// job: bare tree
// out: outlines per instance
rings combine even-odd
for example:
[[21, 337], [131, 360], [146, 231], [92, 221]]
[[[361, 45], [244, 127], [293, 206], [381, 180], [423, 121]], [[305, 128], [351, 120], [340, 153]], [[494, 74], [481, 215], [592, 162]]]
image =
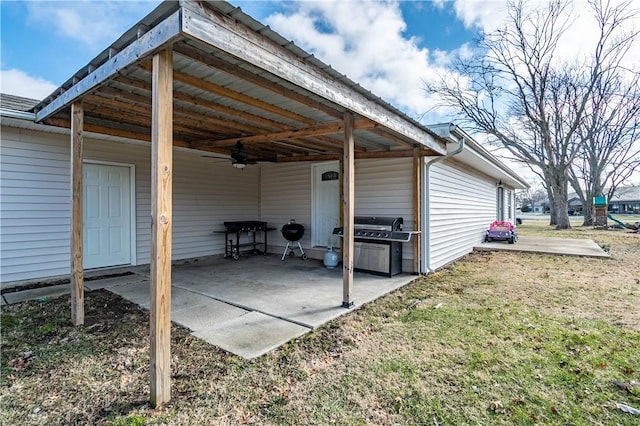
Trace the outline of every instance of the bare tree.
[[606, 195], [609, 200], [618, 187], [628, 179], [640, 166], [640, 72], [629, 76], [621, 76], [618, 72], [610, 75], [605, 73], [593, 92], [589, 107], [589, 111], [578, 132], [585, 141], [581, 151], [569, 171], [569, 181], [582, 202], [584, 217], [583, 226], [593, 226], [593, 197]]
[[508, 2], [508, 18], [502, 27], [481, 37], [476, 54], [471, 57], [458, 57], [454, 66], [457, 77], [443, 76], [435, 83], [426, 82], [427, 93], [440, 95], [443, 105], [456, 108], [460, 113], [460, 120], [474, 130], [488, 134], [509, 151], [515, 160], [526, 164], [543, 180], [551, 205], [551, 222], [559, 229], [570, 228], [567, 210], [568, 202], [569, 168], [587, 141], [578, 130], [583, 123], [592, 94], [604, 72], [617, 69], [632, 40], [618, 37], [620, 29], [631, 16], [627, 9], [629, 4], [616, 7], [594, 0], [590, 1], [599, 29], [598, 40], [590, 57], [580, 63], [561, 61], [556, 54], [558, 43], [571, 23], [570, 4], [562, 0], [551, 0], [545, 7], [531, 8], [522, 0]]
[[[518, 191], [517, 196], [517, 200], [519, 200], [523, 207], [525, 206], [530, 207], [531, 211], [534, 210], [536, 205], [540, 205], [543, 201], [547, 199], [547, 195], [545, 190], [541, 185], [540, 181], [537, 180], [533, 182], [528, 182], [530, 186], [523, 190]], [[522, 211], [524, 212], [524, 208]]]

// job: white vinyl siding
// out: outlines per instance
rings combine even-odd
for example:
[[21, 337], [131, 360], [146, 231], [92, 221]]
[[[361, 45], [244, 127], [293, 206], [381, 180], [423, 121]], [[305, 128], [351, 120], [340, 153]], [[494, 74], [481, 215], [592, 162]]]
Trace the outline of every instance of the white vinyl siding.
[[69, 150], [55, 141], [58, 136], [51, 134], [41, 134], [2, 126], [0, 149], [0, 282], [63, 274], [69, 271], [70, 192], [69, 185]]
[[[412, 159], [408, 158], [402, 159], [378, 159], [356, 160], [355, 165], [355, 215], [403, 217], [405, 229], [413, 230], [413, 208]], [[278, 229], [292, 218], [305, 226], [306, 231], [301, 243], [306, 250], [310, 246], [312, 163], [293, 163], [289, 164], [263, 164], [261, 171], [261, 219]], [[413, 247], [411, 243], [402, 245], [405, 268], [412, 264], [405, 259], [412, 259]], [[279, 233], [276, 237], [270, 239], [270, 245], [283, 246], [286, 242]]]
[[[6, 282], [55, 276], [69, 273], [70, 203], [69, 136], [21, 129], [3, 126], [0, 152], [0, 282]], [[173, 237], [172, 258], [176, 260], [224, 253], [224, 235], [211, 233], [215, 229], [222, 229], [225, 220], [259, 220], [259, 180], [258, 166], [250, 166], [242, 170], [234, 169], [228, 160], [202, 157], [197, 154], [174, 150], [173, 199]], [[127, 144], [86, 138], [84, 160], [135, 165], [135, 211], [136, 253], [137, 265], [150, 263], [151, 220], [150, 213], [150, 146], [142, 144]]]
[[173, 223], [172, 256], [174, 260], [185, 259], [207, 255], [224, 253], [224, 234], [214, 234], [212, 230], [222, 230], [224, 221], [251, 220], [259, 220], [259, 199], [258, 166], [248, 166], [242, 170], [234, 168], [229, 160], [205, 157], [192, 153], [179, 152], [174, 152], [173, 199]]
[[262, 221], [266, 221], [268, 225], [278, 229], [269, 234], [269, 245], [284, 248], [286, 241], [282, 236], [280, 232], [281, 227], [292, 219], [305, 227], [305, 234], [300, 242], [306, 252], [311, 243], [311, 197], [312, 175], [310, 162], [301, 162], [299, 163], [269, 164], [262, 164], [260, 172], [261, 178], [260, 188], [261, 194], [260, 212]]
[[[250, 165], [242, 170], [234, 169], [228, 160], [202, 157], [200, 153], [174, 150], [173, 191], [173, 237], [172, 258], [176, 260], [224, 253], [224, 234], [213, 234], [213, 230], [222, 230], [224, 220], [261, 220], [278, 229], [269, 234], [270, 247], [282, 250], [286, 242], [278, 230], [292, 218], [308, 230], [301, 242], [306, 251], [310, 248], [312, 196], [312, 162]], [[70, 203], [69, 135], [2, 126], [0, 149], [0, 283], [69, 274]], [[431, 167], [429, 192], [430, 222], [424, 226], [430, 239], [430, 267], [439, 268], [470, 252], [475, 244], [481, 242], [488, 224], [496, 218], [496, 180], [450, 158]], [[357, 160], [355, 164], [355, 215], [403, 217], [405, 230], [414, 230], [412, 158]], [[145, 143], [130, 144], [86, 138], [84, 160], [135, 166], [135, 258], [137, 264], [148, 264], [150, 260], [151, 225], [150, 202], [151, 148]], [[413, 243], [403, 245], [404, 271], [412, 270]], [[505, 188], [505, 210], [511, 206], [511, 218], [515, 220], [513, 188]], [[323, 252], [310, 250], [310, 256], [321, 257]]]
[[496, 217], [496, 185], [493, 179], [476, 173], [451, 160], [434, 164], [430, 170], [430, 187], [429, 191], [430, 219], [429, 228], [431, 267], [437, 269], [472, 251], [473, 246], [481, 242], [488, 226]]
[[[413, 207], [413, 158], [399, 158], [395, 159], [369, 159], [356, 161], [355, 186], [355, 216], [371, 216], [402, 217], [404, 222], [403, 230], [414, 230]], [[413, 260], [413, 242], [403, 244], [403, 271], [413, 271], [413, 263], [407, 260]]]

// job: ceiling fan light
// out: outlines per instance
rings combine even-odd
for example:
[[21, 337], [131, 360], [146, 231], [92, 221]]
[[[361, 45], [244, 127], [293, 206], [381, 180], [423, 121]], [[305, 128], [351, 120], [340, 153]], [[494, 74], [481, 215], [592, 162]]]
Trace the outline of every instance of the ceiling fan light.
[[238, 169], [244, 169], [246, 165], [246, 164], [242, 162], [237, 162], [237, 161], [232, 163], [233, 167], [237, 168]]

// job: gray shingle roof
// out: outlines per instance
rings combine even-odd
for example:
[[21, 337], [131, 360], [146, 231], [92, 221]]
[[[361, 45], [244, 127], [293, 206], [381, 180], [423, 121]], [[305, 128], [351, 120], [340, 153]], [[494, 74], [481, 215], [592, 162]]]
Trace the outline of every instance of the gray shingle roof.
[[623, 202], [636, 201], [640, 201], [640, 186], [630, 186], [626, 187], [619, 187], [612, 198], [608, 202]]
[[32, 110], [32, 108], [40, 102], [41, 100], [22, 97], [9, 94], [0, 93], [0, 109], [17, 111], [26, 112]]

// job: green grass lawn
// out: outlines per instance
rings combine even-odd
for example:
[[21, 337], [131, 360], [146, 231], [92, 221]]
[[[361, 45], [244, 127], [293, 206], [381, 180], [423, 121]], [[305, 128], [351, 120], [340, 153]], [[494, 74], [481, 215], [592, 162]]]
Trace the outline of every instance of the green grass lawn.
[[69, 324], [69, 297], [3, 306], [0, 399], [1, 424], [93, 424], [118, 425], [169, 424], [342, 424], [346, 425], [383, 424], [413, 425], [476, 424], [638, 425], [640, 417], [621, 411], [616, 403], [640, 409], [640, 300], [640, 234], [578, 227], [558, 232], [543, 223], [525, 223], [519, 229], [520, 234], [591, 239], [609, 246], [612, 260], [501, 252], [476, 253], [355, 311], [256, 360], [242, 360], [189, 335], [186, 330], [174, 326], [172, 338], [172, 402], [157, 411], [148, 405], [148, 313], [108, 292], [99, 291], [87, 293], [86, 326], [74, 327]]

